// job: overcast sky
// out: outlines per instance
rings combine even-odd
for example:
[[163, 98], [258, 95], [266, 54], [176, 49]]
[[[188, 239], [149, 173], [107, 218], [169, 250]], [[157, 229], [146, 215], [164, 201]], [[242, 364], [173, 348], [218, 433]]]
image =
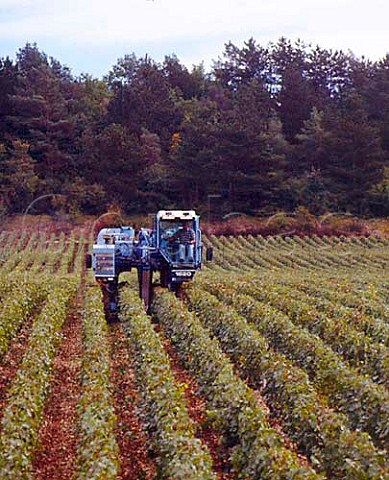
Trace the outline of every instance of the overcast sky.
[[230, 40], [240, 46], [252, 36], [263, 46], [283, 36], [292, 40], [300, 38], [306, 42], [326, 48], [350, 50], [355, 54], [377, 60], [389, 53], [389, 0], [176, 0], [0, 0], [0, 57], [9, 56], [14, 57], [17, 50], [27, 42], [36, 42], [41, 50], [69, 66], [75, 75], [86, 72], [99, 77], [106, 74], [119, 57], [134, 52], [138, 57], [147, 53], [156, 61], [162, 61], [165, 55], [175, 53], [182, 62], [189, 67], [204, 61], [206, 68], [223, 53], [224, 44]]

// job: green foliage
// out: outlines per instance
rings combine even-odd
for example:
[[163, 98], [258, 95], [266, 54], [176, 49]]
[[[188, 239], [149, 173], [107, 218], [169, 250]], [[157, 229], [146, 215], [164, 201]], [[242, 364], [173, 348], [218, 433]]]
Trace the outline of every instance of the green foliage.
[[373, 212], [380, 216], [389, 216], [389, 167], [385, 167], [384, 172], [384, 176], [382, 180], [375, 185], [373, 185], [369, 191], [369, 199], [371, 206]]
[[110, 379], [110, 347], [108, 339], [108, 330], [101, 300], [100, 288], [96, 287], [87, 291], [85, 301], [85, 309], [83, 313], [83, 340], [84, 348], [82, 372], [82, 378], [83, 392], [79, 403], [80, 423], [80, 444], [78, 448], [78, 470], [77, 479], [112, 480], [117, 478], [119, 467], [118, 455], [119, 451], [115, 433], [116, 423], [116, 417], [114, 411], [112, 385]]
[[[127, 334], [128, 346], [140, 399], [134, 410], [149, 432], [150, 444], [161, 478], [192, 479], [214, 479], [219, 473], [202, 438], [217, 438], [222, 455], [230, 455], [225, 465], [236, 478], [370, 480], [386, 480], [388, 476], [386, 453], [388, 442], [388, 344], [388, 239], [376, 236], [357, 237], [295, 236], [290, 233], [285, 236], [203, 236], [204, 246], [214, 246], [214, 262], [205, 262], [194, 283], [185, 288], [185, 304], [171, 293], [158, 288], [154, 290], [153, 319], [146, 315], [135, 288], [121, 287], [119, 318]], [[57, 234], [43, 227], [43, 219], [33, 223], [34, 233], [25, 217], [22, 231], [0, 231], [0, 353], [7, 371], [9, 346], [25, 349], [11, 382], [5, 377], [4, 405], [0, 437], [0, 478], [31, 478], [36, 454], [40, 460], [39, 434], [53, 376], [54, 359], [61, 341], [64, 321], [73, 313], [71, 301], [85, 299], [83, 314], [82, 388], [77, 420], [79, 444], [75, 478], [113, 479], [120, 475], [112, 380], [109, 332], [99, 287], [84, 284], [83, 267], [86, 233]], [[206, 419], [199, 424], [190, 419], [186, 401], [186, 385], [176, 382], [170, 346], [195, 382]], [[305, 207], [297, 211], [298, 222], [309, 225], [318, 221]], [[20, 344], [14, 339], [24, 321], [29, 336]], [[284, 223], [286, 216], [280, 215], [273, 219]], [[339, 220], [324, 216], [322, 223]]]
[[[306, 374], [297, 368], [283, 356], [271, 349], [265, 339], [244, 318], [202, 289], [193, 288], [188, 290], [189, 303], [195, 310], [204, 324], [216, 335], [224, 351], [230, 355], [243, 375], [248, 376], [253, 384], [259, 387], [273, 413], [282, 423], [283, 428], [297, 443], [303, 452], [307, 452], [316, 469], [327, 474], [329, 478], [383, 479], [385, 475], [384, 454], [376, 451], [371, 441], [366, 434], [350, 431], [346, 417], [328, 409], [314, 390]], [[206, 289], [209, 281], [203, 283]]]
[[359, 428], [367, 431], [378, 445], [385, 445], [388, 441], [389, 432], [387, 426], [389, 421], [388, 414], [389, 397], [386, 390], [358, 374], [342, 362], [334, 352], [317, 337], [294, 325], [288, 317], [269, 305], [257, 301], [247, 295], [239, 294], [230, 288], [217, 288], [217, 286], [209, 286], [209, 290], [233, 306], [250, 321], [254, 323], [259, 330], [268, 340], [270, 344], [306, 371], [317, 387], [327, 396], [329, 404], [335, 406], [348, 415], [352, 428]]
[[0, 358], [4, 355], [8, 349], [10, 343], [13, 339], [23, 322], [27, 320], [41, 305], [47, 294], [47, 287], [29, 279], [23, 278], [23, 275], [13, 275], [12, 290], [12, 295], [9, 295], [4, 298], [0, 315]]
[[[210, 73], [206, 74], [201, 64], [188, 72], [175, 55], [169, 56], [160, 64], [149, 58], [137, 58], [134, 54], [126, 55], [117, 62], [102, 81], [87, 75], [74, 79], [68, 69], [39, 50], [36, 45], [27, 44], [19, 50], [15, 63], [7, 59], [0, 59], [0, 140], [6, 150], [0, 154], [0, 174], [1, 212], [24, 211], [34, 197], [52, 193], [64, 195], [61, 205], [73, 212], [98, 213], [114, 202], [128, 211], [137, 213], [162, 206], [187, 205], [206, 210], [208, 195], [220, 194], [219, 213], [271, 211], [279, 207], [290, 212], [302, 204], [318, 215], [330, 211], [352, 212], [361, 215], [386, 215], [387, 199], [384, 170], [389, 158], [389, 136], [387, 122], [389, 107], [388, 58], [374, 64], [341, 52], [309, 47], [300, 41], [294, 43], [284, 38], [264, 48], [251, 38], [241, 48], [229, 42]], [[59, 207], [46, 199], [35, 207], [46, 212]]]
[[189, 417], [185, 402], [183, 389], [175, 382], [171, 369], [168, 357], [164, 350], [158, 334], [153, 330], [150, 320], [144, 312], [142, 303], [131, 290], [122, 291], [120, 303], [120, 315], [131, 346], [134, 351], [138, 381], [146, 412], [147, 427], [153, 436], [153, 446], [159, 455], [158, 461], [161, 477], [182, 480], [210, 480], [216, 478], [212, 470], [212, 462], [207, 448], [195, 436], [194, 424]]
[[0, 162], [1, 168], [0, 181], [1, 189], [4, 205], [9, 212], [16, 210], [22, 211], [34, 198], [34, 195], [39, 191], [40, 181], [36, 173], [36, 167], [35, 162], [29, 153], [29, 144], [15, 139], [7, 149], [4, 145], [0, 145]]
[[183, 308], [182, 304], [171, 294], [157, 291], [152, 309], [172, 340], [183, 362], [196, 377], [208, 402], [209, 416], [217, 427], [223, 430], [235, 446], [232, 456], [232, 463], [240, 478], [270, 478], [274, 480], [283, 478], [304, 479], [323, 478], [310, 468], [301, 465], [297, 457], [285, 448], [280, 438], [268, 424], [253, 392], [234, 373], [233, 366], [221, 350], [216, 340], [211, 338], [195, 316]]
[[[0, 473], [2, 479], [26, 479], [31, 478], [31, 464], [38, 437], [40, 421], [49, 391], [51, 370], [54, 357], [61, 338], [61, 329], [66, 317], [67, 307], [72, 296], [74, 296], [77, 284], [73, 281], [59, 281], [53, 286], [43, 309], [39, 316], [35, 319], [32, 332], [30, 337], [28, 350], [9, 392], [7, 404], [2, 420], [2, 430], [0, 438]], [[8, 319], [12, 321], [12, 317]]]
[[[296, 325], [300, 325], [321, 338], [337, 353], [345, 358], [351, 365], [362, 373], [368, 374], [374, 381], [387, 387], [389, 386], [389, 353], [385, 345], [374, 342], [360, 330], [364, 320], [363, 317], [353, 318], [349, 316], [342, 316], [340, 311], [332, 311], [332, 315], [323, 314], [309, 303], [300, 298], [288, 287], [259, 284], [254, 287], [250, 284], [242, 283], [237, 285], [237, 291], [247, 294], [252, 295], [255, 299], [269, 303], [284, 312]], [[350, 323], [354, 322], [354, 328]]]

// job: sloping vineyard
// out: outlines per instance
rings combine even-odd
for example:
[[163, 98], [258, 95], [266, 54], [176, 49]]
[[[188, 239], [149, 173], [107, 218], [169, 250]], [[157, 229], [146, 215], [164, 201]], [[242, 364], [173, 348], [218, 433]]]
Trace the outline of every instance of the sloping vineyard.
[[306, 479], [389, 480], [389, 242], [386, 238], [210, 236], [202, 240], [214, 249], [214, 261], [205, 263], [192, 284], [186, 284], [182, 298], [160, 287], [156, 278], [150, 315], [146, 314], [137, 293], [135, 273], [122, 275], [118, 315], [106, 321], [100, 288], [84, 267], [84, 255], [90, 242], [89, 233], [55, 234], [49, 232], [23, 233], [0, 231], [0, 479], [148, 479], [200, 480], [265, 479]]

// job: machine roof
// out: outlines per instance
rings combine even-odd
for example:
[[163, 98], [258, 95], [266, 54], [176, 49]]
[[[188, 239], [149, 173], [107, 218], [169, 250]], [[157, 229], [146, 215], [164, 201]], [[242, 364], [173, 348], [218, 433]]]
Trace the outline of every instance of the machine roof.
[[197, 216], [195, 211], [193, 210], [160, 210], [157, 214], [157, 218], [161, 219], [162, 220], [194, 220]]

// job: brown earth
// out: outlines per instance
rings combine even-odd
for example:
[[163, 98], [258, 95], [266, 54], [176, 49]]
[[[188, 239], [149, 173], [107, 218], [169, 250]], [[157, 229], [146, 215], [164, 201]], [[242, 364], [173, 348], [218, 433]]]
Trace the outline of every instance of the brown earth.
[[138, 396], [134, 380], [134, 372], [131, 366], [131, 359], [127, 339], [120, 323], [116, 321], [110, 323], [111, 365], [111, 379], [114, 386], [114, 401], [115, 411], [117, 418], [117, 439], [119, 447], [120, 471], [118, 478], [120, 480], [150, 480], [156, 478], [156, 466], [149, 457], [148, 445], [150, 445], [150, 441], [141, 423], [137, 414], [138, 402]]
[[211, 426], [207, 421], [206, 408], [206, 401], [203, 396], [199, 393], [199, 387], [197, 383], [183, 366], [169, 339], [163, 333], [163, 328], [159, 325], [154, 325], [155, 330], [161, 332], [161, 337], [166, 352], [170, 358], [172, 371], [176, 382], [184, 387], [185, 391], [185, 398], [187, 402], [188, 413], [195, 424], [197, 429], [196, 435], [208, 448], [212, 458], [213, 464], [213, 468], [219, 480], [231, 480], [235, 477], [233, 473], [229, 459], [230, 455], [230, 450], [224, 443], [222, 434]]
[[[11, 343], [9, 348], [0, 363], [0, 423], [3, 416], [3, 412], [7, 402], [7, 396], [8, 390], [15, 378], [18, 369], [22, 361], [24, 354], [28, 347], [28, 342], [32, 325], [32, 318], [29, 321], [25, 322], [13, 341]], [[1, 422], [0, 427], [1, 429]]]
[[51, 393], [44, 411], [42, 423], [40, 427], [37, 453], [33, 462], [33, 470], [36, 480], [47, 480], [51, 479], [72, 480], [76, 467], [78, 439], [78, 404], [81, 394], [82, 339], [82, 325], [79, 307], [75, 305], [70, 310], [62, 332], [62, 340], [53, 363], [53, 370], [51, 384]]

